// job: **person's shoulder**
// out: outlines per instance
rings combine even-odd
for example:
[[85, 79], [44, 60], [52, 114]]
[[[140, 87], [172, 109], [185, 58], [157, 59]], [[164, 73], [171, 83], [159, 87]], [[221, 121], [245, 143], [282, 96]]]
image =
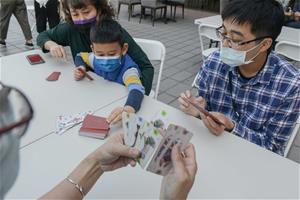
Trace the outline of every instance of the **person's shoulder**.
[[122, 59], [122, 63], [125, 68], [129, 68], [133, 67], [135, 68], [139, 68], [139, 67], [128, 54], [125, 54]]
[[274, 52], [271, 52], [269, 56], [269, 64], [275, 67], [275, 69], [276, 73], [289, 78], [294, 79], [299, 79], [300, 77], [300, 72], [298, 68], [295, 65], [288, 61], [282, 56]]
[[299, 90], [300, 88], [300, 72], [298, 68], [294, 65], [288, 61], [283, 57], [273, 52], [271, 52], [269, 56], [269, 65], [275, 66], [274, 67], [273, 76], [277, 82], [284, 83], [285, 85], [289, 85], [290, 90], [292, 91], [295, 89]]

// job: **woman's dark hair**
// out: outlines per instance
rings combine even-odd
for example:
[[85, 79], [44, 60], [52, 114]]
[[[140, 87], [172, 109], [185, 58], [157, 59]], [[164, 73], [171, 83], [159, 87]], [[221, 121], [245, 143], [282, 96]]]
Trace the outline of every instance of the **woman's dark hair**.
[[109, 43], [118, 42], [122, 47], [124, 43], [124, 41], [122, 35], [122, 31], [120, 26], [115, 20], [106, 17], [101, 19], [101, 22], [99, 22], [92, 26], [90, 32], [90, 39], [92, 43]]
[[223, 21], [228, 19], [232, 19], [232, 21], [238, 24], [242, 25], [248, 23], [251, 25], [251, 33], [257, 37], [270, 36], [274, 42], [280, 33], [283, 25], [284, 25], [284, 13], [283, 8], [281, 4], [275, 0], [231, 0], [225, 7], [222, 12], [222, 17]]
[[[112, 7], [108, 4], [107, 0], [62, 0], [62, 5], [63, 11], [65, 15], [65, 19], [68, 23], [73, 24], [73, 22], [70, 11], [70, 7], [74, 9], [79, 9], [84, 8], [89, 5], [93, 5], [97, 10], [97, 13], [101, 13], [101, 18], [102, 17], [105, 17], [114, 18], [114, 11]], [[99, 20], [100, 16], [97, 17]]]

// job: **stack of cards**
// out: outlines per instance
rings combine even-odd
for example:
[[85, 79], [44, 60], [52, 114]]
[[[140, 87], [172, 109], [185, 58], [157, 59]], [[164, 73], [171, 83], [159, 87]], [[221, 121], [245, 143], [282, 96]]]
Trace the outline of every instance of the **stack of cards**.
[[109, 125], [106, 120], [107, 119], [102, 117], [91, 115], [87, 115], [84, 119], [82, 126], [79, 131], [79, 135], [84, 136], [96, 138], [103, 139], [108, 135], [109, 131], [110, 130]]
[[[124, 131], [124, 141], [126, 145], [136, 148], [141, 152], [141, 157], [137, 160], [141, 167], [149, 171], [163, 176], [167, 174], [172, 167], [171, 156], [171, 151], [173, 147], [178, 143], [182, 151], [185, 149], [191, 138], [193, 134], [185, 129], [179, 126], [173, 124], [169, 124], [166, 120], [168, 117], [166, 112], [160, 112], [159, 116], [164, 113], [163, 117], [150, 123], [146, 121], [140, 117], [132, 113], [128, 113], [124, 112], [122, 115], [122, 123]], [[164, 128], [165, 125], [168, 128]]]

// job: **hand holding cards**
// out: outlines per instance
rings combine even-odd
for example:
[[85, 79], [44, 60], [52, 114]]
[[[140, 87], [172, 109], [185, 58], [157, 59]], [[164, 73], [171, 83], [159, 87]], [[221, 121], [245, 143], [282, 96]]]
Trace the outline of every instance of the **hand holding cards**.
[[[132, 113], [123, 112], [122, 117], [123, 123], [124, 137], [125, 145], [127, 145], [138, 149], [141, 153], [141, 157], [137, 160], [140, 165], [148, 171], [161, 175], [166, 175], [172, 167], [171, 156], [171, 152], [173, 147], [177, 144], [179, 145], [182, 151], [185, 149], [191, 138], [193, 134], [182, 127], [172, 124], [168, 125], [168, 123], [163, 119], [167, 119], [166, 115], [165, 115], [157, 121], [156, 119], [153, 124], [146, 121], [140, 117]], [[158, 123], [158, 121], [163, 124], [163, 126], [155, 127]], [[165, 111], [160, 113], [166, 113]], [[167, 128], [164, 128], [165, 124]]]
[[211, 114], [211, 113], [200, 106], [199, 106], [191, 101], [191, 100], [187, 98], [183, 98], [182, 96], [182, 99], [187, 103], [192, 105], [193, 106], [202, 113], [206, 116], [209, 117], [217, 123], [217, 124], [222, 125], [226, 127], [223, 122], [222, 122], [217, 118]]

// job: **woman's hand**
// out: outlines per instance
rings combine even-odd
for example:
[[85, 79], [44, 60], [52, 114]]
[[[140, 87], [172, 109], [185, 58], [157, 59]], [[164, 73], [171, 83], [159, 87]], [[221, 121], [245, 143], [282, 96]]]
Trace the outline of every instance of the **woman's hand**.
[[139, 157], [140, 153], [137, 149], [129, 147], [124, 145], [124, 134], [120, 133], [117, 133], [109, 137], [107, 141], [89, 156], [97, 160], [98, 161], [103, 172], [108, 171], [112, 171], [117, 169], [128, 165], [135, 166], [136, 162], [135, 163], [135, 159]]
[[187, 147], [184, 152], [184, 157], [182, 154], [178, 145], [175, 145], [172, 150], [172, 154], [171, 157], [173, 165], [173, 169], [171, 169], [169, 173], [164, 177], [162, 181], [160, 195], [160, 199], [186, 199], [190, 190], [193, 185], [197, 171], [197, 167], [195, 151], [194, 147], [191, 143]]

